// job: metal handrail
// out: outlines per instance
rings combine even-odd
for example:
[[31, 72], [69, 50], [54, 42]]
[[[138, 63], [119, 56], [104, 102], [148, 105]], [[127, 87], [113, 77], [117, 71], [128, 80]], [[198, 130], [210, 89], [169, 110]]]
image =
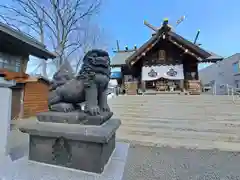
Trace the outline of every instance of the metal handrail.
[[[232, 100], [234, 104], [238, 98], [239, 100], [240, 98], [240, 92], [237, 92], [236, 89], [238, 89], [233, 86], [228, 84], [221, 84], [221, 86], [225, 86], [227, 91], [227, 95], [230, 96], [232, 96]], [[212, 88], [213, 88], [213, 95], [217, 95], [216, 91], [217, 87], [217, 86], [216, 82]]]
[[240, 93], [236, 91], [236, 88], [228, 84], [226, 84], [227, 88], [227, 92], [228, 96], [231, 95], [232, 96], [232, 100], [234, 104], [238, 98], [239, 99], [240, 99], [239, 96], [240, 98]]

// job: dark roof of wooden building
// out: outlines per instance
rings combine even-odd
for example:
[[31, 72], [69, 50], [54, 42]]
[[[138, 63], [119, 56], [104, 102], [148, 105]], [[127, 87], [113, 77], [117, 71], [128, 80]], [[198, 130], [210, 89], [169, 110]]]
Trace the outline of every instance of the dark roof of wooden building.
[[0, 51], [6, 51], [12, 53], [14, 53], [20, 55], [31, 55], [44, 59], [52, 59], [56, 57], [56, 55], [48, 51], [44, 45], [35, 39], [21, 32], [10, 27], [5, 24], [0, 22], [0, 42], [1, 40], [0, 47]]
[[11, 72], [5, 69], [0, 69], [0, 77], [4, 77], [5, 80], [15, 80], [17, 84], [22, 84], [30, 82], [36, 82], [40, 81], [40, 80], [45, 82], [46, 84], [50, 84], [51, 81], [47, 78], [43, 76], [39, 75], [35, 76], [31, 76], [23, 72]]
[[195, 57], [200, 61], [198, 62], [216, 62], [223, 59], [223, 57], [217, 55], [211, 52], [207, 51], [195, 44], [189, 41], [171, 30], [170, 26], [167, 25], [167, 27], [161, 27], [156, 34], [155, 34], [145, 43], [136, 51], [130, 55], [130, 56], [125, 59], [126, 63], [131, 66], [138, 60], [142, 57], [156, 44], [162, 39], [164, 34], [168, 41], [169, 41], [177, 46], [183, 50], [183, 52], [187, 53]]
[[33, 82], [43, 81], [44, 82], [49, 85], [51, 83], [49, 79], [43, 76], [33, 76], [29, 77], [28, 79], [26, 79], [24, 83]]

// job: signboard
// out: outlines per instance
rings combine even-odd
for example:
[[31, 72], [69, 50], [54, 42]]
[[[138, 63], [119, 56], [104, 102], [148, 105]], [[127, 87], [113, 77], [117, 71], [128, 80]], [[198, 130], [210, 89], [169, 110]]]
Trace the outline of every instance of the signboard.
[[163, 78], [173, 80], [180, 80], [184, 79], [183, 66], [184, 65], [173, 65], [169, 66], [165, 65], [167, 66], [156, 66], [146, 67], [142, 67], [142, 80], [145, 81], [149, 81], [156, 80], [160, 78]]
[[162, 61], [164, 61], [166, 58], [166, 54], [164, 50], [159, 50], [158, 55], [158, 59]]

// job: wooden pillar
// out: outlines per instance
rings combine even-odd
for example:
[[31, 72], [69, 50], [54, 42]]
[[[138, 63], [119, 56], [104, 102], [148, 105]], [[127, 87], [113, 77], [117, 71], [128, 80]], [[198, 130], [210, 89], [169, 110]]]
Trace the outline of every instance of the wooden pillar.
[[200, 80], [199, 79], [198, 66], [198, 65], [197, 63], [196, 68], [196, 80]]
[[181, 91], [184, 91], [185, 87], [184, 89], [184, 79], [181, 79], [180, 82], [180, 87]]
[[29, 56], [27, 55], [22, 57], [21, 58], [21, 68], [20, 72], [24, 72], [25, 74], [27, 67], [27, 65], [29, 60]]
[[141, 81], [141, 88], [144, 93], [146, 90], [146, 82], [142, 80]]
[[25, 86], [24, 86], [21, 91], [20, 103], [20, 107], [19, 118], [23, 118], [24, 116], [24, 96]]

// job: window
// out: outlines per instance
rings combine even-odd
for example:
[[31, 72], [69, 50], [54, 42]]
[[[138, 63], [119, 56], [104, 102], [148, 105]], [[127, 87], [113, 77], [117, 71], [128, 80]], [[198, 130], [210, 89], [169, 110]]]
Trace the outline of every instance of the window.
[[6, 69], [10, 71], [16, 72], [20, 72], [21, 67], [20, 58], [21, 57], [13, 56], [9, 55], [0, 53], [0, 68], [2, 68]]
[[233, 63], [232, 67], [233, 65], [233, 73], [239, 73], [239, 62], [234, 62], [236, 63]]

